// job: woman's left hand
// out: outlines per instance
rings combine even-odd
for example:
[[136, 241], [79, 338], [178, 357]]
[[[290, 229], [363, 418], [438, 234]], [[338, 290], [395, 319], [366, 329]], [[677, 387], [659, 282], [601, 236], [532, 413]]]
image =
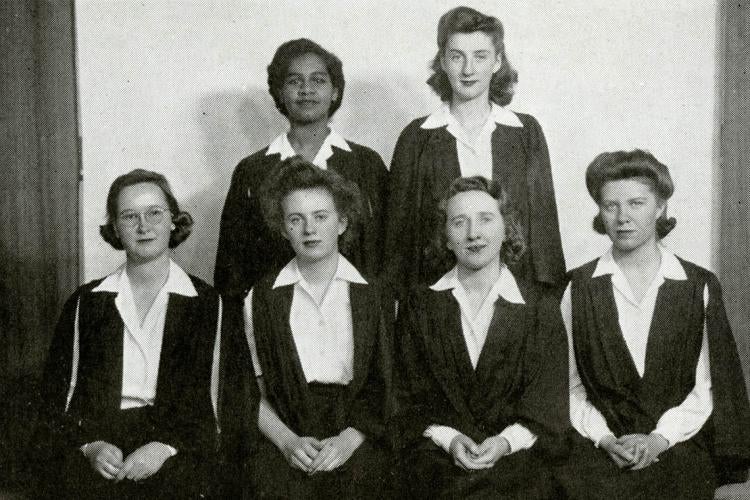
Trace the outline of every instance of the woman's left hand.
[[311, 465], [309, 474], [314, 474], [318, 472], [330, 471], [346, 463], [363, 442], [365, 437], [362, 433], [351, 427], [341, 431], [339, 435], [324, 439], [321, 442], [323, 446], [315, 460]]
[[141, 481], [153, 475], [159, 471], [168, 458], [172, 456], [171, 451], [168, 446], [160, 442], [151, 442], [133, 451], [125, 460], [121, 469], [117, 476], [118, 481], [126, 478], [135, 481]]
[[617, 441], [632, 452], [634, 458], [630, 470], [640, 470], [649, 466], [658, 461], [658, 456], [669, 448], [669, 443], [661, 434], [652, 433], [650, 434], [631, 434], [620, 437]]

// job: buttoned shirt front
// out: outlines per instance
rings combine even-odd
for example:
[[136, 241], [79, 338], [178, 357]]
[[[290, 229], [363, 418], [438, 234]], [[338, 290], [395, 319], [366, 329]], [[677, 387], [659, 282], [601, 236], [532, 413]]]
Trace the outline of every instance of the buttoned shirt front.
[[[451, 290], [452, 294], [458, 303], [461, 314], [462, 331], [467, 349], [473, 368], [476, 369], [479, 357], [484, 346], [495, 309], [495, 304], [499, 297], [516, 304], [525, 304], [517, 283], [511, 272], [507, 268], [503, 267], [498, 278], [491, 288], [476, 314], [472, 312], [466, 290], [458, 278], [457, 269], [455, 267], [429, 288], [435, 291]], [[511, 453], [517, 451], [530, 448], [536, 442], [536, 436], [519, 422], [505, 428], [499, 435], [508, 441]], [[451, 427], [439, 425], [431, 425], [424, 432], [424, 436], [432, 439], [435, 443], [446, 451], [450, 452], [450, 443], [461, 432]]]
[[[327, 169], [327, 160], [333, 155], [333, 151], [332, 147], [336, 147], [345, 151], [351, 152], [351, 148], [343, 137], [331, 129], [317, 153], [312, 163], [322, 169]], [[273, 141], [269, 145], [266, 155], [280, 154], [281, 161], [298, 154], [294, 149], [288, 139], [288, 135], [285, 133], [280, 135]]]
[[116, 293], [115, 305], [124, 324], [123, 341], [122, 391], [121, 409], [126, 409], [153, 405], [156, 394], [158, 373], [168, 300], [170, 293], [193, 297], [197, 296], [197, 292], [187, 274], [171, 260], [168, 276], [141, 324], [134, 299], [130, 280], [124, 266], [103, 280], [92, 292], [107, 292]]
[[[356, 268], [343, 256], [339, 255], [336, 271], [328, 288], [319, 303], [313, 297], [309, 285], [300, 272], [296, 258], [292, 259], [277, 275], [272, 288], [292, 285], [294, 288], [289, 320], [296, 349], [307, 382], [347, 384], [353, 379], [353, 325], [349, 287], [350, 283], [368, 284]], [[245, 327], [256, 375], [262, 375], [253, 331], [252, 308], [252, 289], [245, 300]]]
[[[649, 333], [659, 290], [666, 279], [677, 280], [686, 280], [687, 276], [681, 264], [675, 255], [660, 245], [661, 265], [640, 302], [635, 299], [632, 289], [623, 272], [614, 260], [611, 249], [599, 259], [592, 277], [611, 275], [612, 284], [621, 332], [638, 374], [642, 377], [645, 371], [646, 353]], [[696, 386], [679, 406], [670, 409], [661, 416], [653, 432], [661, 434], [671, 446], [691, 438], [701, 429], [713, 410], [707, 336], [704, 325], [703, 341], [696, 368]], [[561, 310], [569, 341], [570, 397], [571, 424], [581, 435], [590, 439], [597, 445], [603, 437], [612, 434], [603, 415], [589, 402], [576, 365], [572, 336], [572, 308], [571, 285], [567, 286], [561, 302]], [[704, 287], [704, 303], [708, 303], [708, 290]]]
[[444, 127], [455, 139], [461, 176], [465, 177], [478, 175], [492, 180], [493, 165], [492, 144], [492, 134], [497, 124], [501, 124], [512, 127], [523, 127], [522, 123], [515, 113], [505, 108], [492, 103], [490, 112], [478, 136], [472, 139], [450, 110], [449, 104], [445, 103], [425, 120], [420, 128], [429, 129]]

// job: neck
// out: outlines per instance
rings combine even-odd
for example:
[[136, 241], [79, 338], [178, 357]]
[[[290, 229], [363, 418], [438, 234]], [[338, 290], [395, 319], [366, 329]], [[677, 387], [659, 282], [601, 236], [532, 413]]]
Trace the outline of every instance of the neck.
[[334, 277], [338, 264], [338, 253], [335, 253], [322, 259], [314, 261], [305, 261], [298, 258], [298, 268], [303, 278], [310, 284], [316, 284], [329, 283]]
[[614, 260], [620, 267], [631, 268], [647, 269], [655, 264], [660, 262], [661, 256], [656, 239], [649, 241], [637, 248], [624, 252], [613, 247], [612, 251]]
[[296, 151], [313, 148], [318, 150], [330, 132], [327, 119], [321, 121], [305, 124], [291, 123], [289, 131], [287, 135], [289, 142]]
[[483, 95], [474, 99], [463, 101], [454, 97], [450, 104], [450, 111], [460, 123], [475, 123], [485, 121], [491, 112], [491, 105], [487, 95]]
[[483, 268], [477, 269], [473, 269], [465, 267], [459, 264], [457, 267], [457, 272], [458, 280], [466, 290], [474, 290], [488, 292], [498, 279], [501, 271], [501, 267], [499, 257]]
[[126, 271], [131, 282], [137, 287], [152, 288], [150, 287], [161, 288], [167, 280], [169, 273], [169, 254], [167, 253], [152, 260], [142, 262], [138, 262], [128, 259], [126, 266]]

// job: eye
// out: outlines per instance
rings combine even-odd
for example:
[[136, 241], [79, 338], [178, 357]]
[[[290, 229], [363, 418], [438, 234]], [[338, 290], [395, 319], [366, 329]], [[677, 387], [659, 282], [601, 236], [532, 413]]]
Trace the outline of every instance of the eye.
[[320, 85], [327, 83], [327, 78], [323, 77], [316, 77], [314, 78], [313, 79], [313, 83]]
[[458, 54], [452, 54], [449, 56], [449, 60], [453, 62], [458, 62], [461, 60], [461, 56]]
[[302, 218], [301, 217], [297, 215], [294, 215], [287, 218], [287, 222], [291, 225], [297, 225], [300, 223], [301, 223]]
[[120, 219], [126, 224], [131, 225], [135, 225], [138, 223], [139, 219], [139, 214], [138, 214], [134, 212], [127, 212], [120, 215]]
[[301, 79], [298, 77], [289, 77], [285, 82], [285, 84], [293, 86], [296, 86], [301, 84]]
[[320, 213], [315, 215], [315, 220], [319, 222], [321, 222], [325, 221], [329, 218], [329, 214], [325, 213]]
[[483, 215], [480, 217], [480, 221], [483, 223], [487, 223], [492, 222], [494, 218], [492, 216], [488, 215]]
[[489, 55], [481, 53], [483, 54], [479, 54], [475, 55], [475, 59], [476, 59], [479, 61], [483, 61], [487, 59]]
[[634, 200], [632, 201], [631, 202], [631, 206], [635, 207], [639, 207], [643, 205], [644, 205], [645, 202], [642, 200]]
[[611, 212], [615, 210], [616, 208], [616, 204], [610, 202], [606, 202], [601, 205], [601, 209], [607, 212]]

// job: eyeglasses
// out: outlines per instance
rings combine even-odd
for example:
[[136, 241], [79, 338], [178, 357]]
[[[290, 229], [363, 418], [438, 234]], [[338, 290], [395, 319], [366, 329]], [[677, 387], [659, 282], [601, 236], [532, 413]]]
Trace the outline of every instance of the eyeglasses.
[[170, 212], [167, 208], [156, 206], [152, 206], [141, 212], [130, 210], [123, 211], [118, 216], [118, 218], [123, 225], [130, 227], [136, 227], [143, 221], [150, 225], [155, 225], [161, 223], [164, 219], [164, 214]]

